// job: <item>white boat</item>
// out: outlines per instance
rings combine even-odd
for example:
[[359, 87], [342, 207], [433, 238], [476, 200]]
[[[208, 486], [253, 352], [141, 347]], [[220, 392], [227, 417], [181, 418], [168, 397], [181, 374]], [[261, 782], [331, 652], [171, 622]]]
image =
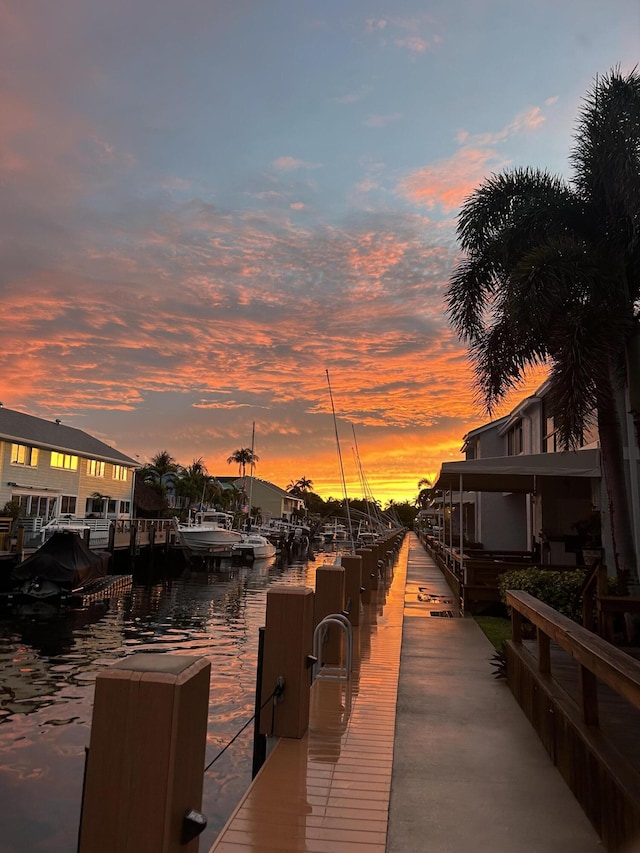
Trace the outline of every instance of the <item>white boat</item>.
[[203, 511], [198, 513], [186, 523], [182, 523], [174, 518], [174, 524], [179, 538], [182, 545], [191, 551], [199, 552], [220, 551], [230, 551], [232, 546], [241, 541], [243, 535], [240, 531], [232, 529], [233, 519], [233, 514], [218, 511]]
[[276, 546], [267, 538], [261, 535], [252, 533], [243, 535], [241, 540], [233, 545], [231, 549], [232, 557], [234, 556], [249, 560], [254, 560], [268, 558], [274, 556], [276, 552]]

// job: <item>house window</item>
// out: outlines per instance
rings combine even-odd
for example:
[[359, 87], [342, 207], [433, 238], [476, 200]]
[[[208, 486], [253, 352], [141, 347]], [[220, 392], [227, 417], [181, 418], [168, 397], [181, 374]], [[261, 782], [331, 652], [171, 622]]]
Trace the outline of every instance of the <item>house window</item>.
[[77, 456], [54, 451], [51, 451], [51, 467], [73, 470], [78, 470], [78, 458]]
[[124, 501], [120, 501], [120, 514], [125, 515], [129, 515], [130, 513], [130, 501], [126, 501], [122, 500]]
[[543, 434], [543, 452], [558, 452], [557, 432], [555, 425], [554, 417], [548, 417], [544, 419]]
[[32, 494], [28, 495], [13, 495], [13, 499], [17, 500], [19, 504], [21, 517], [30, 517], [39, 516], [45, 518], [49, 518], [53, 513], [56, 497], [49, 495], [43, 495]]
[[127, 467], [120, 465], [113, 465], [113, 474], [112, 476], [114, 480], [127, 481]]
[[60, 500], [60, 515], [75, 515], [76, 511], [76, 507], [77, 501], [76, 496], [61, 495]]
[[38, 448], [17, 444], [12, 444], [11, 449], [11, 464], [16, 465], [20, 465], [28, 467], [36, 467], [38, 462]]
[[93, 459], [87, 459], [87, 475], [95, 477], [105, 477], [105, 462]]
[[509, 456], [522, 454], [523, 450], [523, 434], [522, 421], [520, 421], [510, 429], [507, 434], [507, 455]]

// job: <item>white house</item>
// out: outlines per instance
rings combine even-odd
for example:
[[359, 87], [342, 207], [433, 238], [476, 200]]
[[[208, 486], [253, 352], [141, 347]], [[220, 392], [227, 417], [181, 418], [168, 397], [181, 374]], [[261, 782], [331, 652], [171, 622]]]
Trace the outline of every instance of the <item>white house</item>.
[[272, 519], [290, 521], [294, 519], [296, 513], [304, 512], [305, 508], [304, 499], [291, 494], [270, 482], [251, 476], [237, 478], [233, 482], [234, 486], [245, 493], [248, 503], [250, 498], [251, 506], [259, 508], [264, 524]]
[[[485, 549], [526, 551], [539, 547], [544, 563], [575, 565], [579, 559], [576, 540], [578, 532], [576, 526], [602, 507], [600, 457], [596, 431], [586, 435], [584, 447], [568, 453], [559, 448], [553, 418], [549, 416], [545, 400], [549, 383], [544, 383], [533, 395], [524, 399], [505, 417], [472, 430], [464, 436], [463, 451], [466, 457], [464, 461], [443, 464], [435, 487], [448, 493], [451, 516], [464, 518], [463, 530], [467, 539], [480, 542]], [[461, 491], [473, 493], [472, 510], [460, 498]], [[608, 539], [606, 521], [603, 518], [605, 547]], [[461, 526], [453, 524], [451, 529], [459, 536]]]
[[22, 516], [46, 520], [55, 516], [68, 516], [77, 517], [98, 516], [111, 518], [131, 517], [135, 472], [138, 462], [81, 430], [67, 426], [59, 421], [50, 421], [12, 410], [0, 406], [0, 508], [10, 501], [16, 501], [20, 504]]

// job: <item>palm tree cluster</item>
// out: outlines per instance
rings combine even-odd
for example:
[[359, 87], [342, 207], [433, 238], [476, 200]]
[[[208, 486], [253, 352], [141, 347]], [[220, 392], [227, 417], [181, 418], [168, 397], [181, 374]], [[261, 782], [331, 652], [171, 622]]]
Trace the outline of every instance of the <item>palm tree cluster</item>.
[[631, 384], [639, 369], [633, 358], [639, 333], [640, 265], [640, 76], [636, 69], [625, 76], [617, 67], [596, 80], [582, 103], [570, 158], [573, 174], [570, 182], [539, 169], [517, 168], [489, 177], [465, 201], [458, 220], [458, 238], [465, 255], [454, 271], [447, 292], [447, 307], [452, 326], [469, 345], [481, 399], [489, 413], [522, 378], [526, 367], [549, 365], [550, 392], [549, 404], [561, 442], [568, 450], [579, 445], [586, 427], [595, 416], [598, 428], [616, 567], [620, 575], [637, 583], [637, 566], [625, 480], [620, 395]]
[[151, 462], [143, 466], [137, 473], [137, 478], [151, 487], [167, 500], [170, 494], [175, 500], [176, 506], [188, 509], [196, 504], [213, 505], [224, 505], [230, 501], [229, 493], [222, 490], [215, 477], [210, 475], [202, 458], [194, 459], [189, 466], [180, 466], [167, 450], [163, 450], [152, 457]]
[[313, 481], [304, 476], [296, 480], [289, 483], [286, 490], [293, 495], [297, 497], [302, 497], [313, 488]]

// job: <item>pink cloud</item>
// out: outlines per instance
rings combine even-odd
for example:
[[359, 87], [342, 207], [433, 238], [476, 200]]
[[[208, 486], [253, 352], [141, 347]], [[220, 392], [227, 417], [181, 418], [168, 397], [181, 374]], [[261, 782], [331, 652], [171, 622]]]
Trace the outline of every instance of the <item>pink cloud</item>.
[[398, 185], [398, 193], [413, 202], [431, 209], [438, 207], [448, 213], [460, 207], [463, 201], [488, 174], [508, 165], [508, 161], [500, 157], [495, 150], [486, 149], [462, 148], [454, 157], [438, 161], [429, 166], [417, 170], [404, 178]]
[[283, 171], [286, 172], [301, 169], [316, 169], [321, 167], [321, 164], [317, 163], [313, 163], [289, 156], [282, 156], [272, 162], [272, 166], [279, 171]]
[[393, 114], [381, 115], [374, 115], [369, 117], [364, 123], [367, 127], [375, 127], [377, 128], [386, 126], [386, 125], [400, 120], [404, 117], [402, 113], [391, 113]]

